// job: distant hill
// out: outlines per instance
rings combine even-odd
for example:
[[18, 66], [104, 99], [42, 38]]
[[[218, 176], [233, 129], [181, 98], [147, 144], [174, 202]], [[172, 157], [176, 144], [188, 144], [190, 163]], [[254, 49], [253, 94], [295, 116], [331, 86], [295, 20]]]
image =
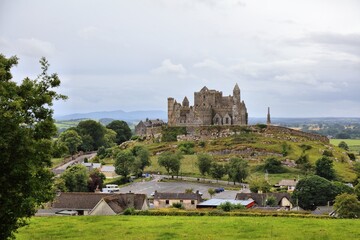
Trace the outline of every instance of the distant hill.
[[167, 112], [159, 110], [138, 111], [134, 111], [126, 112], [121, 110], [117, 110], [115, 111], [103, 111], [99, 112], [81, 113], [77, 113], [68, 115], [60, 116], [55, 116], [56, 121], [57, 120], [61, 120], [84, 119], [89, 119], [98, 120], [106, 118], [118, 120], [123, 120], [129, 122], [137, 122], [141, 120], [143, 120], [147, 118], [152, 119], [161, 119], [167, 121]]

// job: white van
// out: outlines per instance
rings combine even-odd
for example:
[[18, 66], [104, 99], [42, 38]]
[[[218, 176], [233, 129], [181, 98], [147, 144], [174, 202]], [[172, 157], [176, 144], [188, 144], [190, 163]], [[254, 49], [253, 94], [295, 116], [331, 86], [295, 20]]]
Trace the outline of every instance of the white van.
[[105, 193], [110, 193], [119, 192], [120, 190], [118, 186], [119, 185], [113, 184], [108, 184], [107, 183], [106, 188], [102, 188], [102, 192]]

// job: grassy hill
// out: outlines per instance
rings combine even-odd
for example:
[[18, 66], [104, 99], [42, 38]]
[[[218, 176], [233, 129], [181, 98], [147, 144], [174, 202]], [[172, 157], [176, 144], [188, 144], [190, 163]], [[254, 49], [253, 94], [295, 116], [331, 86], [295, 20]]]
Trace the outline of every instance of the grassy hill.
[[331, 239], [360, 239], [360, 223], [358, 220], [342, 219], [325, 219], [303, 218], [281, 217], [229, 217], [203, 216], [199, 217], [167, 216], [126, 216], [92, 216], [70, 217], [35, 217], [30, 220], [30, 225], [19, 229], [16, 239], [22, 240], [23, 239], [90, 239], [98, 240], [105, 239], [288, 239], [297, 240], [304, 239], [308, 240]]
[[[293, 135], [279, 131], [280, 132], [273, 131], [269, 132], [262, 128], [253, 127], [249, 128], [245, 128], [233, 135], [224, 137], [210, 138], [204, 140], [186, 141], [194, 146], [189, 150], [195, 154], [203, 152], [212, 154], [217, 162], [225, 163], [232, 157], [237, 156], [248, 160], [252, 176], [264, 176], [264, 172], [259, 168], [264, 162], [266, 158], [273, 157], [283, 161], [294, 162], [303, 154], [308, 155], [310, 163], [314, 166], [317, 159], [321, 157], [324, 150], [330, 151], [333, 154], [334, 166], [339, 179], [346, 182], [351, 182], [355, 180], [356, 176], [352, 169], [352, 162], [344, 151], [336, 146], [322, 141], [312, 140], [305, 136], [301, 136]], [[184, 142], [159, 142], [157, 138], [148, 140], [127, 143], [123, 148], [129, 148], [136, 145], [146, 146], [150, 151], [152, 155], [152, 165], [144, 170], [150, 172], [160, 172], [165, 173], [165, 170], [158, 165], [157, 160], [157, 155], [164, 151], [175, 151], [179, 150]], [[197, 160], [196, 155], [186, 153], [182, 162], [181, 174], [191, 176], [199, 177], [200, 175], [196, 163]], [[296, 167], [289, 167], [285, 166], [286, 172], [279, 174], [269, 174], [268, 176], [271, 183], [274, 183], [283, 178], [298, 178], [305, 174]]]

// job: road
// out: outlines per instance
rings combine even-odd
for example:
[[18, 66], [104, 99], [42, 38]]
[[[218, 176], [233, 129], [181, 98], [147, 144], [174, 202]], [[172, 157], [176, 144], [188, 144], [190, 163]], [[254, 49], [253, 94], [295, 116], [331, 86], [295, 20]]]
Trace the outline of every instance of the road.
[[60, 174], [65, 171], [67, 167], [72, 165], [75, 164], [82, 163], [86, 157], [87, 158], [90, 159], [96, 156], [96, 152], [93, 153], [85, 154], [78, 157], [73, 160], [70, 161], [62, 165], [57, 167], [58, 168], [53, 169], [53, 171], [56, 175]]

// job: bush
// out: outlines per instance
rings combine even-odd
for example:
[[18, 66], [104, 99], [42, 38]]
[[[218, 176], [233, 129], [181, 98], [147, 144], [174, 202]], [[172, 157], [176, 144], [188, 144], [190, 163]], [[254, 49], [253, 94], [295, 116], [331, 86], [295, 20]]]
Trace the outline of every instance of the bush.
[[125, 209], [126, 210], [122, 213], [125, 215], [135, 215], [135, 209], [132, 207]]
[[350, 159], [350, 160], [355, 161], [356, 159], [355, 154], [353, 153], [347, 153], [347, 154]]
[[225, 203], [221, 203], [218, 207], [218, 209], [220, 209], [226, 212], [230, 212], [231, 210], [238, 209], [244, 209], [246, 208], [242, 205], [240, 204], [233, 204], [227, 201]]
[[204, 148], [206, 146], [206, 142], [204, 141], [200, 141], [199, 144], [200, 147]]
[[325, 156], [329, 157], [333, 157], [333, 155], [332, 151], [328, 150], [324, 150], [322, 155]]
[[195, 144], [192, 142], [183, 142], [178, 145], [178, 149], [184, 154], [194, 154], [194, 150]]
[[275, 158], [271, 157], [271, 158], [266, 159], [265, 163], [263, 167], [265, 167], [263, 168], [269, 172], [267, 173], [282, 173], [286, 172], [286, 169], [281, 165], [281, 161]]
[[173, 203], [172, 206], [172, 207], [180, 209], [184, 209], [184, 207], [182, 203], [180, 202], [175, 202], [177, 203]]
[[164, 127], [162, 130], [162, 142], [168, 142], [177, 141], [177, 136], [180, 135], [185, 135], [187, 132], [185, 127]]
[[311, 145], [302, 144], [298, 146], [304, 151], [302, 152], [304, 152], [313, 148], [312, 147]]

